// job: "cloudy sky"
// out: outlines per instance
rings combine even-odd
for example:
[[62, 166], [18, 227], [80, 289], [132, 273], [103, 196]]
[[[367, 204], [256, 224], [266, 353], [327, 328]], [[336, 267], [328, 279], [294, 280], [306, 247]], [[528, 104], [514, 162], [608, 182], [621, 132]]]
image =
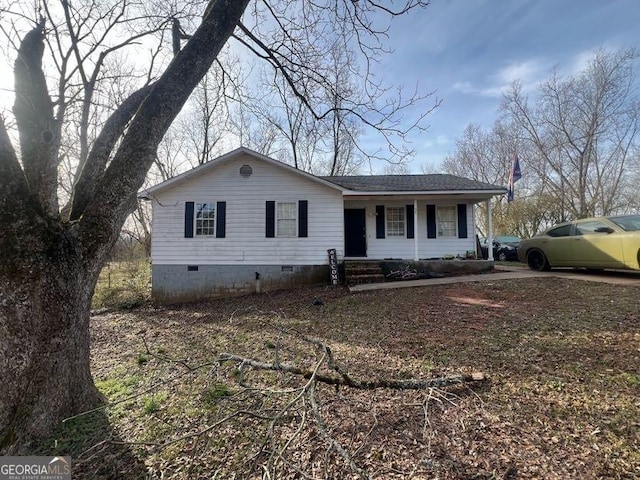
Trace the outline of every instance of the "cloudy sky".
[[[581, 70], [592, 53], [601, 48], [613, 50], [630, 47], [640, 48], [640, 0], [433, 0], [427, 9], [395, 23], [389, 39], [395, 52], [382, 64], [386, 82], [413, 85], [418, 82], [424, 91], [434, 90], [443, 103], [429, 118], [430, 131], [415, 138], [413, 146], [417, 153], [411, 167], [412, 172], [420, 172], [422, 163], [438, 164], [454, 147], [455, 142], [468, 123], [477, 123], [490, 128], [496, 118], [502, 92], [514, 80], [520, 80], [528, 91], [534, 92], [536, 84], [549, 77], [554, 67], [567, 74]], [[640, 62], [636, 71], [640, 77]]]
[[[502, 93], [513, 80], [520, 80], [527, 91], [533, 93], [537, 84], [548, 77], [555, 67], [560, 73], [569, 74], [581, 70], [594, 51], [603, 48], [614, 50], [631, 47], [640, 48], [640, 0], [431, 0], [431, 6], [395, 20], [391, 28], [389, 42], [394, 53], [386, 57], [380, 67], [380, 74], [387, 85], [406, 85], [409, 90], [418, 83], [423, 92], [433, 91], [443, 104], [428, 118], [429, 130], [413, 137], [412, 147], [417, 153], [410, 167], [412, 172], [419, 173], [424, 164], [439, 165], [444, 157], [454, 150], [455, 142], [469, 123], [477, 123], [489, 129], [496, 119]], [[12, 78], [9, 70], [0, 65], [0, 104], [5, 108], [13, 103]], [[377, 173], [382, 173], [383, 165], [373, 165]], [[635, 71], [640, 78], [640, 61]]]

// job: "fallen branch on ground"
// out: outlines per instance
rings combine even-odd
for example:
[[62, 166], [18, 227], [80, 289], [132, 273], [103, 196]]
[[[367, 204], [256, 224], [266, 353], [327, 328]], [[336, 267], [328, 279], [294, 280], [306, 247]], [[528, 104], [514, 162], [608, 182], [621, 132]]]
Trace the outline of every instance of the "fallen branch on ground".
[[221, 364], [230, 361], [238, 362], [241, 367], [249, 366], [260, 370], [279, 371], [301, 376], [308, 380], [312, 378], [319, 382], [336, 386], [345, 386], [356, 389], [365, 390], [372, 390], [385, 388], [401, 390], [423, 390], [435, 388], [443, 388], [456, 385], [481, 382], [487, 379], [485, 373], [477, 372], [423, 380], [415, 379], [385, 379], [363, 380], [353, 379], [335, 360], [331, 348], [319, 340], [311, 338], [292, 328], [285, 328], [280, 325], [271, 324], [271, 326], [282, 333], [294, 336], [307, 343], [315, 346], [326, 359], [326, 365], [328, 369], [337, 373], [337, 375], [330, 375], [319, 372], [317, 366], [312, 370], [280, 362], [278, 349], [276, 348], [274, 362], [269, 363], [229, 353], [221, 353], [218, 360]]
[[[392, 475], [410, 479], [430, 466], [401, 448], [392, 454], [380, 445], [391, 442], [395, 445], [414, 445], [421, 458], [431, 458], [430, 443], [440, 428], [439, 422], [449, 406], [464, 413], [457, 394], [473, 392], [473, 387], [487, 379], [483, 373], [442, 375], [432, 378], [394, 378], [394, 374], [372, 369], [377, 365], [366, 365], [364, 370], [352, 370], [322, 341], [286, 324], [283, 313], [270, 312], [259, 316], [265, 333], [276, 332], [263, 340], [268, 352], [265, 357], [250, 353], [213, 353], [209, 356], [172, 355], [149, 344], [143, 334], [141, 340], [144, 350], [144, 368], [161, 370], [166, 376], [158, 382], [154, 373], [152, 385], [140, 384], [138, 392], [108, 404], [132, 402], [131, 408], [140, 408], [144, 395], [157, 390], [165, 392], [167, 399], [160, 409], [145, 414], [144, 422], [154, 434], [131, 435], [133, 442], [112, 438], [93, 446], [80, 455], [80, 461], [95, 457], [108, 445], [126, 445], [147, 451], [153, 468], [162, 470], [165, 452], [180, 452], [184, 465], [182, 472], [188, 476], [196, 475], [205, 455], [217, 466], [214, 477], [232, 463], [234, 473], [246, 478], [274, 479], [287, 477], [328, 479], [349, 477], [364, 480]], [[189, 413], [176, 414], [173, 394], [178, 387], [190, 395]], [[471, 386], [452, 391], [446, 387]], [[188, 382], [177, 382], [183, 377], [191, 377]]]
[[442, 388], [454, 385], [483, 381], [487, 379], [483, 373], [477, 372], [467, 375], [456, 375], [445, 377], [441, 377], [424, 380], [414, 379], [390, 379], [356, 380], [344, 374], [340, 376], [327, 375], [285, 363], [268, 363], [228, 353], [222, 353], [219, 358], [220, 363], [232, 361], [238, 362], [242, 366], [249, 366], [257, 369], [284, 372], [299, 375], [306, 379], [315, 378], [316, 381], [330, 385], [343, 386], [364, 390], [370, 390], [384, 388], [407, 390], [425, 390], [431, 388]]

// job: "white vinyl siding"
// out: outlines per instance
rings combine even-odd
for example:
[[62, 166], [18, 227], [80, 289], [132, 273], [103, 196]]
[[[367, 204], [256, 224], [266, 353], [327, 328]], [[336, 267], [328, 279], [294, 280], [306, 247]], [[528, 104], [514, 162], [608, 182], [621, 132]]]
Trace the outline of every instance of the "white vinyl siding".
[[[153, 201], [152, 263], [157, 264], [211, 264], [232, 265], [239, 264], [262, 265], [320, 265], [328, 263], [327, 249], [336, 248], [340, 258], [343, 254], [344, 230], [342, 192], [254, 157], [247, 155], [231, 159], [157, 194]], [[299, 200], [308, 200], [308, 238], [290, 237], [265, 238], [265, 202], [272, 199], [285, 203], [293, 203], [297, 206]], [[185, 211], [185, 202], [210, 203], [212, 191], [217, 199], [223, 199], [226, 203], [225, 239], [202, 235], [184, 239]], [[251, 176], [245, 178], [240, 175], [240, 168], [244, 165], [250, 165], [253, 171]]]

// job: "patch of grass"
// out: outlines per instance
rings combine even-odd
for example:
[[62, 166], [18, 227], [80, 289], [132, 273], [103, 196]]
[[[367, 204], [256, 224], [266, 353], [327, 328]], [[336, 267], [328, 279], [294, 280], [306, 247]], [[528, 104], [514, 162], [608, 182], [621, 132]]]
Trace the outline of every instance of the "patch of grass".
[[219, 399], [232, 396], [233, 394], [232, 390], [226, 385], [222, 383], [217, 383], [203, 391], [201, 397], [204, 404], [210, 407], [216, 404]]
[[143, 410], [145, 414], [150, 415], [157, 412], [162, 404], [167, 398], [167, 395], [164, 393], [159, 393], [145, 398], [143, 402]]
[[149, 261], [140, 262], [109, 262], [103, 269], [100, 275], [92, 301], [92, 308], [132, 309], [148, 303], [150, 299], [151, 285], [151, 273]]
[[113, 377], [103, 380], [95, 381], [96, 388], [103, 394], [106, 396], [109, 401], [117, 401], [133, 394], [140, 380], [140, 377], [133, 375], [126, 375], [121, 377]]
[[45, 443], [41, 447], [37, 453], [42, 453], [46, 452], [50, 455], [75, 455], [81, 453], [86, 446], [99, 441], [111, 429], [108, 420], [103, 412], [96, 411], [85, 415], [81, 415], [63, 423]]
[[143, 354], [138, 354], [136, 358], [136, 362], [138, 366], [141, 366], [145, 364], [149, 361], [149, 357], [147, 355]]
[[565, 382], [556, 380], [551, 380], [553, 381], [548, 382], [547, 386], [548, 388], [557, 392], [561, 392], [564, 390], [566, 386]]
[[624, 372], [613, 376], [611, 379], [614, 382], [631, 387], [636, 387], [640, 386], [640, 374], [632, 373], [628, 372]]
[[129, 375], [124, 367], [119, 367], [112, 372], [112, 376], [106, 379], [94, 381], [96, 387], [106, 398], [108, 403], [112, 404], [107, 407], [106, 412], [111, 420], [115, 420], [124, 417], [134, 404], [133, 400], [123, 400], [134, 395], [141, 381], [141, 377], [137, 375]]

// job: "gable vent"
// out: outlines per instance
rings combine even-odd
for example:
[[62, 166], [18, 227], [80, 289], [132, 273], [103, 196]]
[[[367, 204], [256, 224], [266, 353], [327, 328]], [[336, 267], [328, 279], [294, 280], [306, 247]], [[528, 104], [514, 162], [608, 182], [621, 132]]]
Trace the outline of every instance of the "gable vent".
[[253, 172], [252, 167], [249, 165], [245, 165], [241, 166], [239, 171], [240, 175], [244, 178], [247, 178], [251, 176]]

